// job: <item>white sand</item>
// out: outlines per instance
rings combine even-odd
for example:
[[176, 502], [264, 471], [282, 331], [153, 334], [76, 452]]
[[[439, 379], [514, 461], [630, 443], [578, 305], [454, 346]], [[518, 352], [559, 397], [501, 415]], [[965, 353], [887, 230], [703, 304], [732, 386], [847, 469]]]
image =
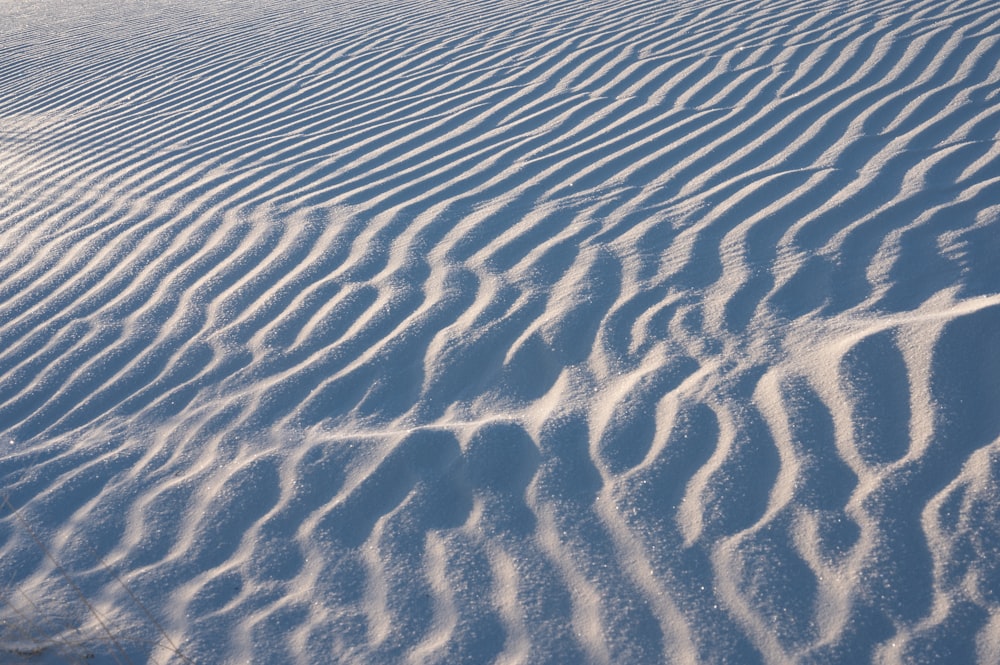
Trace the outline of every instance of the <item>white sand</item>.
[[994, 0], [508, 1], [7, 0], [0, 2], [0, 442], [0, 662], [187, 663], [1000, 663], [1000, 8]]

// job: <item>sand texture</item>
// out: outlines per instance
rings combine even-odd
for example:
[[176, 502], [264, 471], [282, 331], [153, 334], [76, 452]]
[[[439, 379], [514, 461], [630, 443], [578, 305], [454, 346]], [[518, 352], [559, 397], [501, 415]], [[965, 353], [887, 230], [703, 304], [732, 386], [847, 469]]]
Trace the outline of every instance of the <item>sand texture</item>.
[[1000, 663], [1000, 7], [995, 0], [78, 0], [0, 0], [0, 662], [267, 664], [716, 664]]

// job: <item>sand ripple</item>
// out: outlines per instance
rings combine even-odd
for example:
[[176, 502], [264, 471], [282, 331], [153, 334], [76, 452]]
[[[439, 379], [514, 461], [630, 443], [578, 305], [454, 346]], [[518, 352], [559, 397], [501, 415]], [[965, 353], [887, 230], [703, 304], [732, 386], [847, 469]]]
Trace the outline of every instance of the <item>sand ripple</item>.
[[0, 524], [2, 649], [77, 660], [94, 653], [124, 662], [835, 663], [996, 662], [1000, 655], [1000, 293], [1000, 33], [1000, 9], [986, 0], [839, 2], [553, 2], [235, 3], [7, 3], [0, 15], [0, 436], [5, 507]]

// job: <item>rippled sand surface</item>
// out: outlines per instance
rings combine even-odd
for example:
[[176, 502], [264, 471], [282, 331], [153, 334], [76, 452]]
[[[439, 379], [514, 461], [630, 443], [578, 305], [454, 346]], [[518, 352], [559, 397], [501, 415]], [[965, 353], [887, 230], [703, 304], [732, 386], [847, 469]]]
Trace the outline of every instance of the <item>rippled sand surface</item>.
[[5, 1], [0, 6], [0, 661], [172, 663], [1000, 663], [1000, 7], [992, 0], [665, 0], [371, 0]]

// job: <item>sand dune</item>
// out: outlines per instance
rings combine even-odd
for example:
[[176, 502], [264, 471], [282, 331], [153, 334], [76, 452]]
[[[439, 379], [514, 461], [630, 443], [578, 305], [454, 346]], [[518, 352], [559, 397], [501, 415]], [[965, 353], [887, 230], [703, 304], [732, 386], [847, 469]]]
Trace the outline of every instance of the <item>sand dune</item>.
[[0, 14], [0, 468], [5, 502], [0, 521], [0, 649], [33, 662], [265, 663], [917, 663], [1000, 662], [1000, 136], [1000, 9], [987, 0], [551, 2], [86, 2], [2, 4]]

